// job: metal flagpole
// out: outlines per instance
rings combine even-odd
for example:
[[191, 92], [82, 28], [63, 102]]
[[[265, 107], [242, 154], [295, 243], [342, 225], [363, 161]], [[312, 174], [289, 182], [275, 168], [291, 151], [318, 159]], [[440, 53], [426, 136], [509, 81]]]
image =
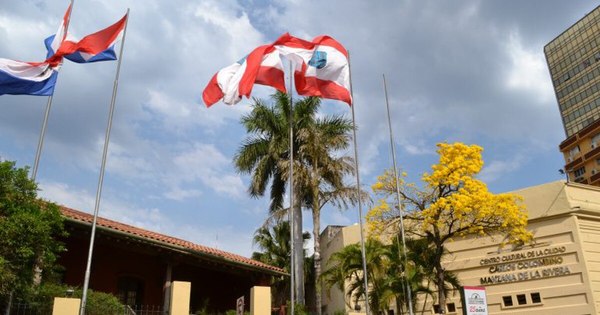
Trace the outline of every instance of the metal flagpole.
[[[31, 177], [32, 181], [36, 180], [37, 173], [45, 136], [48, 120], [53, 98], [53, 92], [48, 98], [45, 113], [39, 138], [33, 167]], [[69, 15], [65, 27], [64, 34], [67, 34], [71, 16], [72, 8], [75, 0], [71, 0], [69, 8]]]
[[125, 40], [128, 22], [129, 9], [127, 9], [126, 17], [127, 15], [126, 23], [124, 27], [123, 36], [119, 54], [117, 68], [114, 82], [107, 126], [105, 136], [105, 140], [100, 173], [98, 182], [92, 226], [88, 256], [85, 274], [81, 304], [80, 315], [85, 315], [85, 311], [87, 296], [87, 292], [89, 284], [91, 265], [97, 220], [104, 177], [107, 155], [108, 147], [112, 125], [116, 97], [118, 86], [118, 81], [119, 77], [123, 51]]
[[289, 119], [289, 130], [290, 152], [290, 176], [289, 180], [290, 202], [289, 214], [290, 220], [290, 248], [291, 252], [290, 259], [290, 300], [291, 306], [290, 304], [291, 315], [294, 315], [295, 303], [295, 270], [297, 266], [295, 266], [295, 243], [294, 222], [295, 224], [294, 215], [294, 196], [293, 173], [293, 107], [293, 100], [292, 96], [293, 86], [293, 71], [292, 62], [290, 59], [290, 70], [289, 74], [290, 78], [289, 83]]
[[39, 138], [33, 167], [31, 177], [32, 181], [35, 181], [39, 164], [42, 149], [46, 130], [50, 111], [53, 99], [53, 95], [49, 95], [47, 103], [45, 113]]
[[356, 175], [356, 184], [358, 203], [359, 220], [360, 236], [362, 257], [363, 271], [364, 277], [365, 299], [365, 310], [367, 315], [370, 315], [368, 288], [368, 276], [366, 262], [366, 253], [364, 236], [362, 207], [359, 170], [357, 141], [356, 122], [355, 117], [354, 100], [352, 84], [352, 80], [350, 60], [350, 53], [348, 50], [349, 77], [350, 81], [350, 90], [352, 101], [351, 111], [352, 111], [353, 130], [354, 152]]
[[[404, 257], [404, 264], [405, 276], [408, 264], [408, 260], [406, 252], [405, 229], [404, 231], [403, 216], [402, 209], [400, 203], [400, 198], [399, 183], [396, 160], [395, 147], [393, 137], [388, 96], [386, 80], [385, 75], [383, 75], [383, 81], [385, 96], [387, 112], [388, 123], [390, 138], [390, 144], [391, 148], [395, 181], [396, 179], [396, 189], [397, 201], [400, 213], [400, 224], [402, 244], [403, 246], [402, 254]], [[412, 291], [407, 277], [405, 277], [407, 292], [409, 312], [410, 315], [413, 315], [412, 295]]]

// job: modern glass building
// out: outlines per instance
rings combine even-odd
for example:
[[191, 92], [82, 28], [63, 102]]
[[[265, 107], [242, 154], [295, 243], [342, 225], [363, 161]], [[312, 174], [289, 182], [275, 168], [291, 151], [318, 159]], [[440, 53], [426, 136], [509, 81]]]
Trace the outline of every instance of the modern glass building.
[[566, 138], [558, 147], [565, 157], [565, 166], [564, 171], [568, 173], [570, 180], [587, 184], [600, 185], [600, 5], [562, 33], [544, 47], [544, 51], [554, 88], [565, 132]]

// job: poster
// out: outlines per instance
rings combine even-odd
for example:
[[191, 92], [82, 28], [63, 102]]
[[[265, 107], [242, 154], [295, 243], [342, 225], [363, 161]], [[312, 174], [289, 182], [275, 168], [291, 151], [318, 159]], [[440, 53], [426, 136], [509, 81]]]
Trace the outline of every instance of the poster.
[[488, 315], [488, 311], [486, 294], [485, 287], [468, 286], [464, 286], [462, 291], [463, 303], [463, 314], [468, 315]]

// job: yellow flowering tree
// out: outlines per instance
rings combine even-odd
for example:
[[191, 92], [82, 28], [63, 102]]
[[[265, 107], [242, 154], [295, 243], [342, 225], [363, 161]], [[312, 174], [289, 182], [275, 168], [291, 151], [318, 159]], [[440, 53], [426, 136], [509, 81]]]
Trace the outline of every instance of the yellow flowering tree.
[[[375, 194], [381, 197], [375, 206], [366, 214], [371, 236], [376, 236], [397, 233], [399, 216], [402, 212], [407, 232], [413, 237], [428, 239], [434, 253], [431, 263], [435, 274], [434, 281], [437, 289], [439, 306], [446, 306], [445, 272], [441, 262], [445, 251], [444, 246], [449, 240], [470, 235], [502, 237], [504, 243], [518, 244], [528, 242], [532, 236], [526, 229], [527, 221], [527, 214], [518, 196], [513, 194], [494, 194], [488, 191], [486, 184], [475, 178], [483, 166], [481, 146], [458, 143], [451, 144], [439, 143], [437, 152], [440, 156], [439, 163], [432, 166], [432, 173], [424, 173], [422, 177], [424, 184], [423, 189], [405, 181], [406, 173], [401, 174], [398, 180], [399, 184], [397, 189], [393, 171], [387, 171], [381, 175], [372, 187]], [[400, 195], [399, 206], [396, 195]], [[442, 313], [445, 308], [441, 307]]]

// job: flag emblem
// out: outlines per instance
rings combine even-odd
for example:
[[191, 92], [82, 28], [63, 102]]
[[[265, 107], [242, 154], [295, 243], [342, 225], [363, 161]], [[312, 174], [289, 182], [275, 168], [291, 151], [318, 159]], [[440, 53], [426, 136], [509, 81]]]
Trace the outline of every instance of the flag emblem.
[[309, 66], [312, 66], [318, 69], [320, 69], [324, 68], [327, 64], [327, 52], [323, 51], [315, 51], [308, 63]]

